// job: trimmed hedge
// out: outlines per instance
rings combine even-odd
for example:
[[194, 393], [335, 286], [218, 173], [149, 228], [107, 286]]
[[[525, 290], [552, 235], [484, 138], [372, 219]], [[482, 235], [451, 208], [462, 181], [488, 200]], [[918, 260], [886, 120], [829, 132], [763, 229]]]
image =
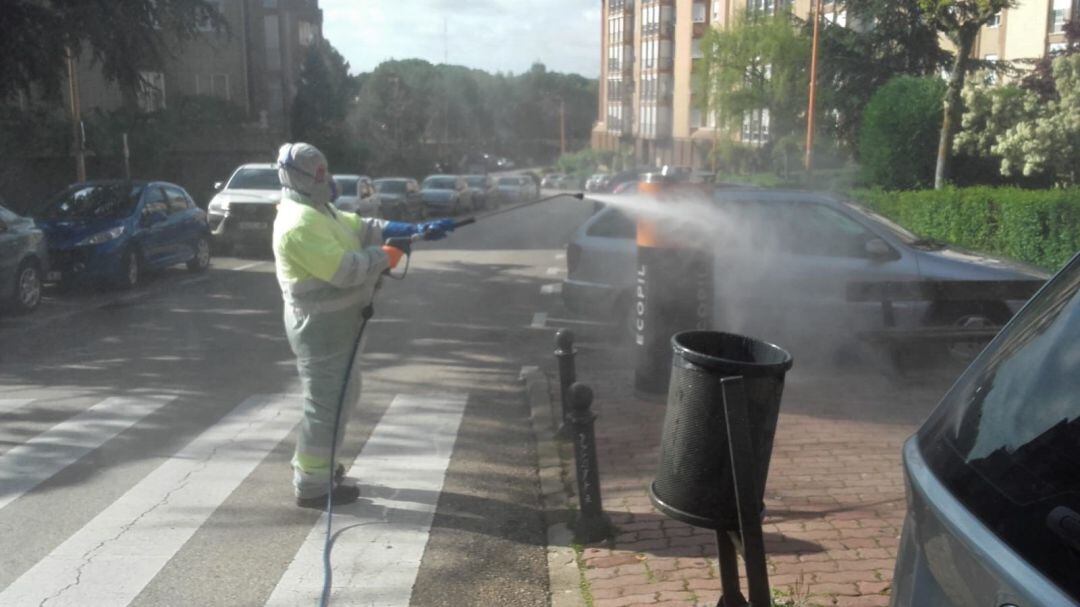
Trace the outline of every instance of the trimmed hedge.
[[1016, 188], [972, 187], [898, 192], [894, 191], [866, 190], [853, 192], [854, 198], [924, 237], [940, 240], [965, 248], [1002, 255], [1051, 270], [1059, 268], [1080, 250], [1080, 188], [1040, 190], [1027, 190]]

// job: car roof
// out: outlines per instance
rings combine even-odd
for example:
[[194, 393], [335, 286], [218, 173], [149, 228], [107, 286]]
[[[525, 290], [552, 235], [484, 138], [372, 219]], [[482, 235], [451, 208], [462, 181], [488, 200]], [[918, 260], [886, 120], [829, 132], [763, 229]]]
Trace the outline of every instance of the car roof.
[[384, 177], [373, 180], [376, 182], [399, 181], [415, 181], [415, 179], [407, 177]]
[[455, 179], [458, 178], [458, 175], [448, 174], [432, 174], [434, 175], [429, 175], [424, 179], [437, 178], [451, 178]]
[[272, 163], [248, 163], [242, 165], [237, 168], [240, 169], [271, 169], [275, 170], [279, 167]]

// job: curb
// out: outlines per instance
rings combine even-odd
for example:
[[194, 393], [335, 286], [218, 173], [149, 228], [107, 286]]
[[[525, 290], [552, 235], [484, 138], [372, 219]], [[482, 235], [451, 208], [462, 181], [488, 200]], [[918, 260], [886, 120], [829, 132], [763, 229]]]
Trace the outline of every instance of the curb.
[[537, 450], [537, 460], [542, 503], [547, 524], [547, 557], [550, 603], [552, 607], [586, 607], [587, 603], [581, 593], [581, 574], [578, 566], [576, 550], [572, 547], [573, 535], [565, 521], [553, 521], [550, 515], [553, 511], [571, 509], [573, 499], [567, 494], [563, 481], [563, 467], [554, 436], [556, 416], [548, 378], [537, 366], [522, 367], [520, 378], [525, 386], [524, 395], [530, 410]]

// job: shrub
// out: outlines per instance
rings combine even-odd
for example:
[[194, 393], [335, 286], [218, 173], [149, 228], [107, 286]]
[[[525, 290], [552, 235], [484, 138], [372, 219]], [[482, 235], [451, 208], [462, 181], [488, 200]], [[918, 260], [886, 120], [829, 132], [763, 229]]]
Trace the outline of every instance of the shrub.
[[859, 159], [864, 171], [864, 179], [868, 182], [887, 189], [910, 189], [932, 183], [942, 116], [943, 97], [946, 86], [941, 79], [932, 77], [920, 78], [908, 76], [902, 76], [892, 79], [873, 94], [864, 112], [859, 145]]
[[997, 188], [979, 187], [901, 192], [871, 191], [867, 190], [855, 192], [853, 197], [922, 236], [940, 240], [962, 247], [1006, 256], [1051, 270], [1059, 268], [1080, 250], [1080, 188], [1039, 190], [1027, 190], [1016, 188]]

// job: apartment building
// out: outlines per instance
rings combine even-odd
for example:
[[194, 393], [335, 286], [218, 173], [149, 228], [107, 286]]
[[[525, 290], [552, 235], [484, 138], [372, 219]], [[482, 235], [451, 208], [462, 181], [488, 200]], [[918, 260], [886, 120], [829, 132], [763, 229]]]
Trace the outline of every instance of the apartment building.
[[[597, 121], [592, 134], [592, 147], [631, 156], [633, 164], [705, 167], [711, 146], [720, 135], [715, 117], [701, 111], [693, 94], [693, 65], [701, 56], [700, 42], [708, 28], [728, 27], [740, 10], [774, 13], [778, 10], [792, 10], [797, 17], [808, 18], [813, 0], [603, 0], [601, 67]], [[975, 54], [982, 59], [1003, 59], [1038, 58], [1064, 44], [1063, 24], [1075, 14], [1080, 0], [1022, 0], [1017, 7], [1003, 11], [997, 20], [982, 30]], [[767, 142], [770, 136], [768, 108], [746, 114], [737, 139], [754, 146]], [[841, 1], [823, 2], [823, 19], [842, 26], [857, 28], [870, 25], [850, 22]]]
[[[171, 100], [185, 95], [209, 95], [233, 102], [245, 110], [250, 121], [262, 123], [269, 129], [285, 132], [306, 49], [322, 38], [322, 13], [317, 0], [213, 0], [229, 26], [229, 32], [216, 32], [206, 27], [199, 37], [177, 48], [158, 65], [147, 64], [141, 73], [146, 83], [137, 93], [138, 105], [146, 112], [167, 107]], [[77, 67], [80, 101], [84, 113], [95, 108], [109, 110], [118, 108], [124, 102], [120, 88], [104, 79], [97, 67], [88, 60], [82, 60]]]
[[974, 54], [977, 58], [989, 60], [1006, 60], [1010, 61], [1041, 58], [1047, 53], [1063, 49], [1066, 43], [1064, 31], [1065, 23], [1073, 18], [1080, 9], [1080, 0], [1021, 0], [1016, 6], [1002, 11], [987, 25], [982, 28], [977, 41]]

